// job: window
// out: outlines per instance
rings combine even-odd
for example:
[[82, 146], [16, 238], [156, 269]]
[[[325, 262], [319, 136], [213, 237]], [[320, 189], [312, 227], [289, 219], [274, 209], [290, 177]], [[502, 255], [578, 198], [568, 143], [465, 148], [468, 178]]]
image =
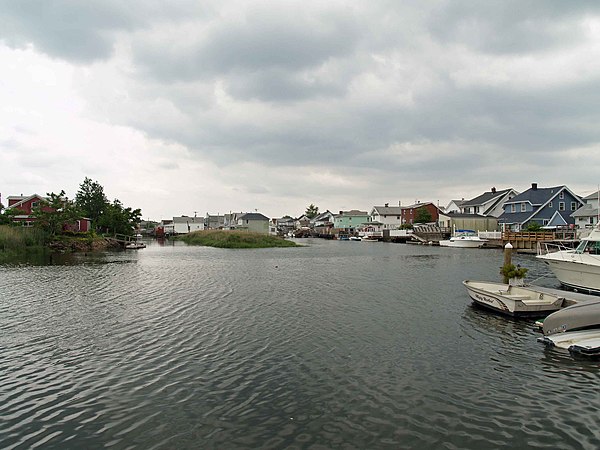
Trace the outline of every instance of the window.
[[551, 200], [548, 205], [548, 208], [553, 208], [553, 204]]
[[559, 202], [559, 211], [564, 211], [565, 209], [565, 202]]
[[514, 204], [509, 205], [511, 206], [511, 211], [512, 213], [516, 212], [516, 205]]
[[562, 199], [564, 199], [564, 191], [561, 191], [559, 194], [559, 198]]
[[524, 203], [521, 203], [521, 209], [520, 207], [521, 212], [526, 212], [526, 203], [522, 202]]
[[543, 219], [543, 223], [544, 227], [546, 225], [548, 225], [549, 221], [548, 219]]
[[576, 209], [576, 202], [571, 202], [571, 211], [575, 211]]
[[31, 207], [32, 209], [37, 207], [39, 204], [39, 202], [35, 201], [34, 200], [31, 204]]

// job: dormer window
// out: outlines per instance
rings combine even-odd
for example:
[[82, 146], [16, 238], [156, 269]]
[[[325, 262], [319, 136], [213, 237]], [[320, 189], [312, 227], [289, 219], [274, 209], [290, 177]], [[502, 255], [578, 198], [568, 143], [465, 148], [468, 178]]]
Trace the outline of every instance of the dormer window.
[[564, 191], [561, 191], [559, 194], [559, 199], [564, 199]]
[[553, 204], [551, 200], [548, 204], [549, 209], [550, 208], [553, 208]]

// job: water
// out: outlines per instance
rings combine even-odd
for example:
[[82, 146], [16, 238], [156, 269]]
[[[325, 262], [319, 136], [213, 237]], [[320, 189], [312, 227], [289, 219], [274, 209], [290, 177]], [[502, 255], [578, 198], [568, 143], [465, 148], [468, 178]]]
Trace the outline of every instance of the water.
[[[598, 361], [576, 358], [538, 343], [530, 321], [513, 321], [472, 307], [461, 281], [466, 278], [496, 280], [503, 257], [501, 251], [460, 249], [394, 244], [306, 240], [308, 247], [287, 249], [233, 250], [154, 244], [140, 251], [54, 258], [51, 264], [0, 266], [0, 448], [389, 448], [599, 448], [600, 434], [597, 423], [600, 402]], [[530, 268], [531, 279], [549, 274], [533, 257], [517, 256], [516, 261]], [[557, 279], [546, 276], [538, 284], [554, 287]]]

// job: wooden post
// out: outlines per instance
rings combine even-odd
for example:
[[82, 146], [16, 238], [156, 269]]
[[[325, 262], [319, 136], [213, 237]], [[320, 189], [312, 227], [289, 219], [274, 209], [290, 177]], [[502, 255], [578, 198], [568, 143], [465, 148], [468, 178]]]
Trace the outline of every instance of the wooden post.
[[[512, 264], [512, 251], [513, 247], [509, 242], [505, 245], [504, 250], [504, 263], [503, 267], [505, 267], [511, 264]], [[504, 274], [503, 276], [503, 281], [506, 285], [507, 284], [509, 283], [508, 276], [507, 278]]]

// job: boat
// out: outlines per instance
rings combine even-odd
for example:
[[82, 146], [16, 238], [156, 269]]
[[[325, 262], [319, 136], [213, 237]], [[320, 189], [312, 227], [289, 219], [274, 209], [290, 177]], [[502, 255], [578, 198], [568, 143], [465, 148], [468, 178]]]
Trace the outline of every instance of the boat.
[[475, 248], [481, 247], [488, 241], [485, 239], [483, 239], [478, 236], [475, 231], [471, 230], [456, 230], [455, 234], [448, 240], [443, 240], [439, 241], [439, 245], [445, 247]]
[[544, 319], [542, 327], [544, 336], [537, 339], [550, 347], [555, 347], [565, 349], [571, 352], [589, 356], [596, 356], [600, 355], [600, 300], [596, 301], [580, 303], [573, 305], [551, 314]]
[[125, 249], [141, 249], [146, 247], [146, 244], [142, 243], [144, 242], [135, 241], [131, 241], [125, 244]]
[[600, 229], [596, 226], [589, 235], [581, 240], [580, 244], [574, 249], [550, 243], [546, 243], [541, 247], [537, 258], [543, 260], [550, 268], [562, 285], [574, 289], [596, 294], [600, 294]]
[[559, 295], [539, 291], [531, 286], [514, 286], [509, 284], [481, 281], [466, 280], [462, 282], [466, 288], [469, 295], [474, 303], [499, 313], [512, 316], [527, 317], [542, 317], [560, 309], [562, 306], [565, 298]]
[[351, 241], [361, 241], [362, 239], [360, 237], [356, 236], [350, 236], [349, 239]]

